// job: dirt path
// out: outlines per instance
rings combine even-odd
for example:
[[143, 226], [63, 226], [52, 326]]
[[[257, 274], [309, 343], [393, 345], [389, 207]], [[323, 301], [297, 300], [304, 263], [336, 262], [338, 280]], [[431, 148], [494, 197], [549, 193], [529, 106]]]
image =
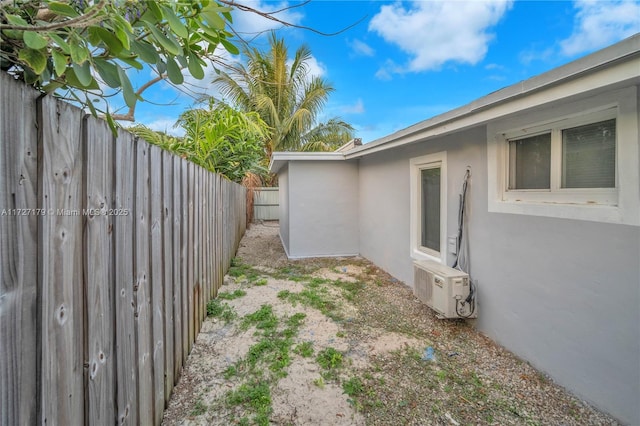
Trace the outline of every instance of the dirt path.
[[[365, 260], [358, 258], [317, 259], [288, 261], [281, 246], [276, 222], [252, 226], [243, 239], [235, 261], [216, 301], [209, 305], [210, 315], [205, 321], [164, 417], [163, 425], [214, 425], [243, 424], [309, 425], [482, 424], [576, 424], [617, 424], [613, 420], [568, 394], [546, 377], [477, 332], [464, 322], [439, 320], [423, 305], [416, 300], [408, 288]], [[433, 351], [435, 359], [426, 358], [426, 350]]]

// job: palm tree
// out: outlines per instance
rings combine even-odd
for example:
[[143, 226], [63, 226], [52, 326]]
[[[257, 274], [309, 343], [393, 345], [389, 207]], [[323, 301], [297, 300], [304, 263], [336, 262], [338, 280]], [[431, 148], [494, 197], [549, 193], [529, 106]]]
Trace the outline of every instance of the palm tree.
[[[338, 119], [332, 119], [321, 125], [317, 125], [317, 119], [329, 96], [334, 90], [330, 83], [318, 76], [310, 77], [308, 62], [313, 57], [308, 47], [303, 45], [296, 51], [292, 61], [288, 60], [288, 50], [283, 39], [279, 39], [272, 32], [269, 39], [270, 48], [266, 53], [247, 46], [244, 50], [247, 60], [247, 66], [240, 64], [229, 74], [223, 72], [214, 80], [224, 97], [237, 107], [245, 111], [256, 111], [271, 129], [265, 146], [269, 157], [273, 151], [296, 151], [305, 148], [305, 143], [311, 141], [318, 142], [317, 137], [330, 128], [334, 135], [348, 135], [350, 140], [354, 128]], [[325, 131], [316, 127], [325, 127]]]

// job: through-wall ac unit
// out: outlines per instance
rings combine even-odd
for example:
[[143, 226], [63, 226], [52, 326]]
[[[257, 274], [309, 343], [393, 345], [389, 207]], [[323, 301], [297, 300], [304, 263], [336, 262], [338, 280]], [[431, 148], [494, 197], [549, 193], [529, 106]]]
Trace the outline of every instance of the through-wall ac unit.
[[471, 290], [469, 277], [467, 273], [458, 270], [433, 261], [421, 260], [414, 262], [414, 293], [416, 297], [432, 309], [442, 318], [477, 318], [477, 312], [474, 301], [466, 302]]

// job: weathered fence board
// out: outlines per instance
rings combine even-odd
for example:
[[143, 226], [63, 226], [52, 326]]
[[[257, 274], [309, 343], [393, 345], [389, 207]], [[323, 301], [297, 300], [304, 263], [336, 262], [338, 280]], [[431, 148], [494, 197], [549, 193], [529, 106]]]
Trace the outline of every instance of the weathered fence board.
[[82, 199], [83, 164], [82, 159], [82, 112], [68, 104], [57, 102], [51, 96], [41, 99], [40, 141], [39, 184], [39, 204], [50, 214], [39, 216], [38, 251], [42, 325], [41, 404], [43, 423], [72, 424], [84, 424], [83, 357], [83, 296], [82, 287], [83, 277], [82, 258], [83, 254]]
[[88, 395], [87, 420], [89, 424], [104, 424], [113, 422], [115, 418], [115, 402], [111, 396], [115, 394], [113, 326], [114, 322], [113, 265], [112, 227], [113, 189], [112, 175], [113, 155], [113, 135], [106, 122], [87, 116], [84, 127], [84, 140], [90, 142], [85, 145], [86, 158], [85, 163], [86, 211], [83, 215], [85, 219], [85, 250], [87, 254], [84, 260], [85, 277], [86, 315], [85, 340], [87, 346], [85, 355], [89, 371], [85, 378]]
[[[151, 287], [152, 355], [154, 400], [154, 407], [164, 407], [165, 403], [164, 392], [164, 376], [165, 372], [164, 343], [164, 284], [162, 222], [163, 207], [162, 176], [162, 150], [156, 146], [149, 146], [150, 174], [150, 257]], [[159, 424], [162, 419], [162, 409], [154, 408], [154, 424]]]
[[135, 190], [134, 210], [135, 214], [135, 228], [134, 239], [135, 243], [134, 260], [135, 275], [134, 293], [136, 304], [136, 312], [137, 366], [139, 391], [138, 392], [138, 424], [153, 425], [153, 412], [154, 392], [152, 358], [151, 299], [151, 279], [149, 267], [150, 262], [149, 251], [149, 235], [150, 231], [149, 222], [150, 215], [149, 208], [149, 145], [139, 139], [136, 143]]
[[168, 151], [162, 151], [162, 233], [163, 237], [162, 246], [162, 257], [164, 293], [163, 307], [164, 311], [164, 358], [165, 362], [164, 377], [164, 399], [165, 408], [169, 400], [174, 383], [174, 286], [173, 263], [174, 226], [173, 221], [174, 217], [173, 194], [173, 157]]
[[134, 213], [133, 209], [134, 191], [134, 173], [135, 155], [133, 137], [130, 133], [119, 131], [117, 140], [115, 144], [115, 199], [114, 212], [119, 216], [114, 220], [115, 252], [115, 291], [116, 345], [115, 349], [116, 369], [116, 393], [117, 421], [119, 425], [133, 425], [137, 424], [138, 412], [137, 396], [138, 384], [136, 354], [137, 346], [135, 328], [135, 312], [133, 254]]
[[2, 72], [0, 79], [2, 93], [0, 103], [0, 210], [7, 214], [0, 217], [0, 343], [0, 424], [35, 424], [38, 418], [39, 366], [37, 355], [39, 351], [40, 327], [38, 314], [37, 243], [37, 214], [20, 214], [38, 208], [37, 195], [37, 148], [38, 133], [36, 99], [40, 96], [37, 92], [24, 90], [24, 86]]
[[0, 219], [0, 426], [48, 424], [90, 425], [95, 424], [160, 425], [163, 412], [206, 315], [206, 302], [216, 295], [245, 227], [245, 191], [242, 187], [134, 137], [124, 130], [113, 133], [106, 123], [52, 97], [46, 97], [0, 73], [2, 96], [0, 100], [0, 212]]

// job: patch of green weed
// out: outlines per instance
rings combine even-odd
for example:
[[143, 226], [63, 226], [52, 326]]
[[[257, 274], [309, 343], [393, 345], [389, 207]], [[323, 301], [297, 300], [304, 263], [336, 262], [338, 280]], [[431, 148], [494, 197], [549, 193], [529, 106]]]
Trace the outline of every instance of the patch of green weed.
[[255, 414], [254, 423], [258, 425], [268, 425], [270, 416], [272, 412], [270, 387], [268, 382], [255, 380], [243, 384], [237, 389], [228, 393], [227, 398], [227, 402], [233, 406], [241, 406], [247, 410]]
[[324, 349], [317, 354], [316, 360], [321, 367], [326, 370], [337, 369], [341, 367], [343, 362], [343, 354], [332, 347], [327, 347], [329, 348]]
[[213, 299], [207, 303], [207, 315], [215, 318], [219, 318], [223, 319], [227, 324], [237, 318], [237, 314], [231, 306], [226, 303], [221, 302], [221, 300], [217, 299]]
[[307, 358], [312, 356], [314, 352], [313, 345], [313, 343], [309, 341], [308, 341], [301, 343], [294, 347], [293, 351], [303, 357]]
[[219, 292], [217, 297], [220, 299], [225, 300], [231, 300], [239, 298], [244, 296], [247, 294], [245, 290], [238, 289], [233, 292], [229, 293], [230, 292]]

